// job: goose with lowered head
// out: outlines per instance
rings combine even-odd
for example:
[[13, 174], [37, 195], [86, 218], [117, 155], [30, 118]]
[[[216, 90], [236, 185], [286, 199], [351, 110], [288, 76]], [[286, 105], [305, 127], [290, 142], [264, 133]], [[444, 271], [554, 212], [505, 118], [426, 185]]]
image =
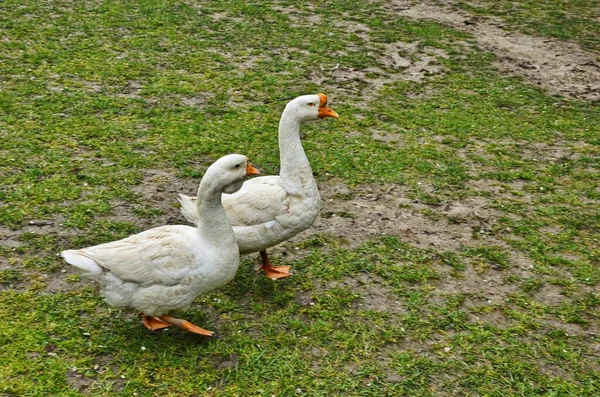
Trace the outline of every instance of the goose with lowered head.
[[[282, 278], [290, 275], [288, 266], [272, 266], [267, 254], [266, 249], [282, 242], [309, 228], [317, 218], [320, 206], [320, 197], [317, 185], [313, 176], [311, 167], [302, 145], [300, 137], [300, 126], [306, 122], [330, 117], [339, 118], [338, 114], [327, 106], [327, 97], [323, 94], [298, 96], [287, 104], [282, 114], [279, 125], [280, 172], [278, 176], [265, 176], [251, 179], [236, 193], [223, 197], [223, 204], [234, 231], [241, 254], [260, 252], [262, 261], [261, 267], [269, 278], [274, 279]], [[179, 194], [182, 214], [191, 222], [197, 223], [199, 218], [194, 198]]]
[[64, 251], [60, 254], [67, 262], [83, 271], [83, 276], [98, 282], [105, 301], [115, 307], [131, 307], [142, 313], [142, 322], [149, 330], [157, 330], [172, 325], [198, 334], [210, 336], [214, 333], [199, 327], [185, 320], [173, 317], [174, 312], [186, 310], [196, 297], [227, 284], [234, 276], [239, 266], [239, 252], [233, 231], [222, 204], [222, 193], [233, 193], [241, 188], [246, 175], [258, 174], [257, 170], [249, 164], [245, 156], [233, 154], [220, 158], [208, 168], [200, 184], [196, 198], [198, 218], [197, 227], [182, 225], [170, 225], [158, 227], [128, 237], [124, 239], [81, 249]]

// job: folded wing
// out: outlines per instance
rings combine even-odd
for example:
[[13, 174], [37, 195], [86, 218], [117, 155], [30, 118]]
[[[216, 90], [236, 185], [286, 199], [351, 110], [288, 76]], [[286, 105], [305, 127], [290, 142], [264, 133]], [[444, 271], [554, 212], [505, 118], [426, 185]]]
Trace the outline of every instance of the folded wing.
[[191, 265], [197, 260], [186, 236], [192, 228], [185, 226], [164, 226], [140, 233], [121, 240], [73, 251], [66, 251], [69, 257], [62, 255], [72, 264], [78, 267], [77, 263], [71, 263], [79, 255], [82, 260], [91, 260], [124, 281], [130, 281], [146, 286], [157, 284], [170, 286], [179, 284], [192, 269]]

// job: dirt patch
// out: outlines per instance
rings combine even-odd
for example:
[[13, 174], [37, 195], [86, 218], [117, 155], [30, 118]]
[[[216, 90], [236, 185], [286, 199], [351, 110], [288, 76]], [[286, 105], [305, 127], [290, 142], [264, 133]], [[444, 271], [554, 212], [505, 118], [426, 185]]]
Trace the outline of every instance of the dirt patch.
[[[53, 219], [33, 220], [28, 221], [27, 224], [16, 229], [0, 226], [0, 243], [2, 246], [14, 251], [23, 245], [23, 241], [20, 241], [20, 236], [24, 234], [57, 235], [62, 236], [68, 234], [67, 232], [63, 233], [57, 233], [58, 230], [62, 229], [62, 225], [64, 221], [63, 217], [59, 215]], [[0, 256], [0, 270], [4, 269], [3, 264], [3, 258]]]
[[555, 331], [562, 331], [565, 335], [569, 336], [573, 336], [588, 337], [592, 339], [600, 335], [600, 326], [593, 321], [586, 325], [582, 325], [574, 323], [570, 323], [560, 319], [550, 317], [544, 320], [545, 325], [547, 329]]
[[234, 368], [238, 365], [239, 359], [239, 354], [235, 353], [227, 357], [216, 356], [210, 357], [210, 361], [214, 367], [220, 370], [224, 370]]
[[535, 294], [534, 299], [538, 302], [545, 305], [554, 306], [558, 306], [564, 302], [567, 298], [561, 293], [562, 289], [558, 286], [549, 284], [545, 285]]
[[479, 16], [475, 17], [465, 12], [450, 8], [452, 1], [447, 1], [445, 5], [430, 1], [418, 2], [407, 0], [393, 0], [387, 7], [402, 17], [424, 20], [431, 20], [451, 27], [458, 30], [472, 34], [480, 47], [495, 54], [497, 58], [496, 65], [500, 70], [521, 76], [526, 80], [545, 89], [554, 94], [592, 101], [600, 101], [600, 65], [597, 54], [583, 50], [579, 45], [544, 37], [538, 37], [509, 31], [504, 28], [503, 22], [497, 19]]
[[447, 54], [441, 49], [430, 47], [419, 48], [417, 43], [398, 42], [376, 47], [371, 46], [373, 51], [382, 54], [378, 57], [379, 67], [371, 67], [363, 69], [350, 68], [336, 63], [334, 68], [308, 71], [306, 77], [310, 81], [323, 87], [324, 91], [336, 92], [336, 97], [341, 102], [349, 102], [361, 107], [367, 106], [365, 102], [376, 98], [380, 89], [387, 85], [399, 81], [405, 81], [422, 82], [426, 80], [443, 74], [446, 69], [438, 64], [438, 58], [448, 58]]
[[334, 26], [342, 29], [344, 32], [351, 33], [364, 40], [365, 41], [369, 41], [369, 32], [371, 32], [371, 28], [368, 26], [360, 22], [352, 20], [348, 14], [344, 12], [344, 18], [341, 20], [337, 20], [333, 21]]
[[573, 376], [566, 368], [562, 368], [555, 364], [549, 364], [540, 360], [539, 366], [538, 366], [540, 373], [553, 378], [564, 380], [573, 381]]
[[72, 280], [68, 278], [74, 276], [81, 274], [73, 267], [65, 263], [65, 267], [58, 272], [50, 274], [44, 274], [41, 279], [46, 283], [42, 294], [53, 294], [73, 290], [78, 290], [88, 285], [93, 284], [88, 280], [83, 279], [79, 280], [76, 279]]
[[292, 26], [304, 26], [308, 24], [313, 25], [319, 24], [322, 22], [322, 18], [318, 15], [314, 13], [299, 10], [293, 7], [271, 7], [276, 10], [282, 14], [287, 16]]
[[512, 326], [518, 325], [518, 321], [507, 318], [500, 310], [493, 310], [491, 311], [484, 311], [480, 313], [472, 313], [469, 315], [470, 321], [476, 324], [480, 325], [489, 326], [497, 328], [502, 329], [508, 328]]
[[[95, 388], [99, 383], [95, 376], [91, 377], [91, 378], [84, 375], [81, 370], [76, 367], [72, 367], [67, 372], [66, 377], [67, 383], [70, 387], [72, 389], [82, 394], [87, 395], [91, 393], [93, 388]], [[114, 358], [110, 355], [94, 357], [92, 361], [93, 365], [92, 369], [97, 374], [103, 374], [107, 372], [112, 373], [116, 377], [118, 373], [118, 366], [113, 362]], [[124, 385], [124, 380], [121, 378], [117, 378], [112, 382], [112, 386], [115, 391], [120, 391]]]
[[[514, 145], [525, 158], [535, 161], [545, 161], [550, 163], [554, 163], [562, 161], [575, 161], [581, 159], [581, 153], [574, 147], [573, 143], [557, 140], [550, 144], [545, 142], [523, 143]], [[587, 145], [584, 142], [583, 145]]]
[[398, 42], [385, 45], [384, 55], [379, 61], [387, 68], [402, 71], [398, 77], [402, 80], [421, 82], [425, 77], [440, 74], [446, 69], [436, 63], [438, 58], [449, 58], [448, 54], [444, 51], [440, 49], [431, 47], [418, 48], [418, 43], [413, 43]]
[[[472, 197], [460, 202], [447, 203], [441, 206], [433, 206], [408, 198], [408, 188], [400, 185], [390, 185], [384, 188], [364, 187], [351, 189], [343, 185], [330, 185], [320, 184], [320, 190], [323, 201], [321, 215], [310, 230], [314, 233], [328, 234], [348, 241], [353, 247], [373, 237], [383, 235], [393, 235], [420, 248], [433, 248], [445, 251], [460, 251], [463, 246], [488, 245], [503, 245], [502, 241], [484, 234], [474, 238], [482, 230], [489, 230], [500, 216], [499, 211], [493, 209], [483, 197]], [[424, 214], [428, 212], [436, 212], [442, 216], [438, 220]]]
[[347, 287], [360, 296], [359, 300], [353, 304], [356, 309], [369, 310], [394, 314], [406, 312], [397, 295], [388, 287], [385, 284], [381, 278], [375, 275], [364, 273], [360, 274], [352, 277], [347, 277], [340, 281], [335, 281], [329, 284], [326, 289], [333, 287]]
[[113, 207], [113, 216], [121, 220], [126, 220], [138, 224], [144, 229], [169, 224], [188, 224], [184, 217], [180, 214], [178, 202], [176, 196], [181, 193], [186, 194], [194, 194], [198, 189], [200, 178], [195, 179], [193, 178], [182, 179], [177, 177], [174, 173], [168, 171], [152, 169], [146, 169], [141, 183], [132, 188], [132, 191], [138, 195], [141, 204], [150, 208], [159, 209], [161, 212], [158, 216], [145, 219], [141, 219], [133, 214], [134, 208], [128, 203], [124, 202], [117, 206]]
[[[448, 296], [454, 296], [458, 294], [463, 294], [469, 296], [464, 305], [466, 307], [492, 306], [505, 304], [507, 297], [519, 291], [518, 285], [514, 283], [507, 283], [505, 279], [508, 273], [519, 272], [525, 271], [522, 269], [511, 269], [506, 272], [494, 271], [480, 272], [475, 270], [473, 266], [468, 266], [464, 271], [460, 273], [460, 277], [441, 277], [434, 283], [435, 288], [431, 293], [428, 300], [431, 304], [439, 305], [443, 303]], [[491, 319], [494, 320], [496, 326], [500, 324], [507, 326], [503, 316], [497, 316]], [[480, 320], [489, 319], [489, 316], [482, 314]]]
[[197, 107], [205, 104], [209, 101], [207, 97], [195, 96], [192, 97], [182, 97], [181, 100], [182, 104], [186, 106]]
[[[217, 12], [213, 12], [207, 15], [211, 18], [213, 22], [225, 21], [240, 22], [244, 22], [243, 18], [238, 17], [234, 17], [228, 14]], [[201, 7], [200, 6], [194, 2], [190, 2], [186, 1], [185, 3], [189, 5], [194, 8], [198, 7], [199, 8]]]
[[90, 393], [90, 390], [95, 380], [88, 378], [77, 372], [72, 369], [67, 372], [66, 379], [67, 383], [71, 389], [79, 393], [86, 395]]

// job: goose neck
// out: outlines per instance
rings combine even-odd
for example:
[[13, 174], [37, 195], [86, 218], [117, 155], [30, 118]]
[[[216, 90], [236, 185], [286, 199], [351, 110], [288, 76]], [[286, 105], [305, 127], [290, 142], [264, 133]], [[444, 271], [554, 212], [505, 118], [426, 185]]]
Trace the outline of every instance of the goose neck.
[[198, 228], [204, 238], [208, 240], [213, 240], [217, 243], [227, 241], [224, 237], [230, 235], [233, 239], [233, 230], [229, 222], [221, 200], [222, 191], [223, 189], [213, 183], [211, 178], [207, 178], [205, 174], [198, 190], [196, 203], [199, 216]]
[[280, 176], [285, 179], [289, 179], [304, 173], [310, 173], [312, 176], [312, 171], [301, 142], [300, 135], [300, 130], [301, 122], [294, 118], [290, 112], [284, 111], [279, 126], [279, 138], [280, 160], [281, 167], [280, 172]]

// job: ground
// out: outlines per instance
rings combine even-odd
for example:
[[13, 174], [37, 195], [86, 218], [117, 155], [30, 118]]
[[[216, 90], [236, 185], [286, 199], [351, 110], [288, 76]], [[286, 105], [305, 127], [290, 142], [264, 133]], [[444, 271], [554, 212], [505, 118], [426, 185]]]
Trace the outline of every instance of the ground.
[[[14, 2], [1, 13], [10, 21], [1, 33], [6, 72], [2, 79], [0, 230], [0, 312], [6, 320], [0, 333], [8, 348], [1, 354], [0, 391], [4, 395], [264, 395], [474, 395], [552, 395], [595, 396], [600, 389], [599, 204], [600, 8], [591, 2], [395, 1], [303, 3], [285, 1], [209, 4], [194, 2]], [[185, 223], [177, 208], [176, 194], [193, 194], [204, 169], [220, 155], [234, 151], [246, 154], [267, 174], [278, 172], [276, 127], [287, 97], [324, 91], [341, 118], [303, 126], [304, 144], [322, 195], [322, 212], [313, 227], [269, 251], [274, 263], [291, 265], [294, 276], [273, 283], [253, 271], [258, 255], [244, 256], [237, 278], [227, 287], [203, 297], [183, 316], [218, 333], [211, 340], [174, 330], [150, 333], [138, 324], [136, 313], [111, 309], [99, 298], [98, 289], [57, 257], [60, 250], [96, 244], [160, 225]]]

